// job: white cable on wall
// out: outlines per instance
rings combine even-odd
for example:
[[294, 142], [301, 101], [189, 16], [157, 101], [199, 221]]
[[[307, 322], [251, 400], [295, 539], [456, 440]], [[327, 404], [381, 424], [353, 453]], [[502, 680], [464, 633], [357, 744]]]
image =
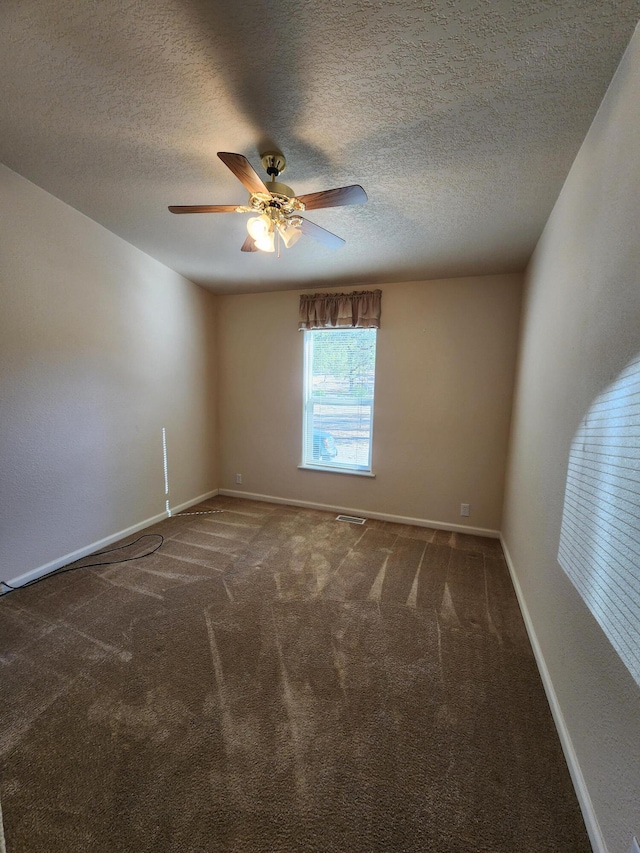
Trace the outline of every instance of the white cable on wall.
[[[172, 511], [170, 507], [169, 490], [168, 463], [166, 432], [166, 428], [163, 426], [162, 431], [163, 467], [165, 496], [165, 509], [168, 517], [172, 517]], [[222, 513], [224, 510], [210, 510], [208, 511], [183, 512], [179, 515], [193, 515], [216, 514]]]
[[169, 498], [168, 462], [167, 452], [166, 429], [164, 426], [162, 430], [163, 466], [165, 494], [165, 508], [168, 516], [171, 517], [171, 512]]

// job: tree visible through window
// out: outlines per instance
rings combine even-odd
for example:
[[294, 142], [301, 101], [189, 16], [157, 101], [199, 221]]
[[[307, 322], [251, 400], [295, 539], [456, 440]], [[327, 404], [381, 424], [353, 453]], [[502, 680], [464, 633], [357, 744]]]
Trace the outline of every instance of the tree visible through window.
[[303, 465], [370, 472], [375, 375], [376, 329], [329, 329], [305, 331], [304, 415], [303, 422]]

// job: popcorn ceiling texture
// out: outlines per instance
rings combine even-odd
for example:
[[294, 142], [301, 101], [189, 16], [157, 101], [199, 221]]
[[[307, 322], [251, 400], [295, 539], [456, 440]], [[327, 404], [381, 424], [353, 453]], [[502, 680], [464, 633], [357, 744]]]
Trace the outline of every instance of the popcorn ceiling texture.
[[[12, 0], [0, 9], [0, 74], [2, 79], [0, 161], [187, 277], [221, 292], [430, 278], [518, 271], [525, 266], [640, 14], [640, 2], [531, 0], [527, 2], [433, 1], [282, 3], [164, 0], [147, 5], [125, 0], [81, 5], [73, 0]], [[241, 152], [260, 170], [259, 152], [274, 145], [286, 153], [286, 180], [298, 194], [354, 183], [363, 184], [371, 199], [366, 206], [316, 211], [308, 218], [346, 238], [347, 245], [335, 253], [307, 238], [280, 258], [240, 254], [246, 217], [234, 214], [172, 217], [167, 204], [245, 203], [247, 193], [214, 154], [219, 150]]]

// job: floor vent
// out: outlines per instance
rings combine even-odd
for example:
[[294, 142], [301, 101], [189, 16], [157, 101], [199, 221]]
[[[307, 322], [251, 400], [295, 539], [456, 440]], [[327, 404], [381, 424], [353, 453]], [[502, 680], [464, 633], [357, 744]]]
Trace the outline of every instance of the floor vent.
[[365, 523], [365, 519], [363, 518], [356, 517], [345, 515], [338, 515], [336, 520], [355, 524], [361, 525]]

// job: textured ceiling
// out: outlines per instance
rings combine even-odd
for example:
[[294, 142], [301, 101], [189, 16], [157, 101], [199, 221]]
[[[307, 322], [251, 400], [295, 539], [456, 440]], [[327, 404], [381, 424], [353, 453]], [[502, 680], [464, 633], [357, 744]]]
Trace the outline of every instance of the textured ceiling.
[[[0, 161], [187, 277], [222, 293], [431, 278], [521, 270], [526, 263], [640, 15], [640, 0], [419, 0], [337, 0], [310, 2], [295, 0], [153, 0], [4, 0], [0, 8]], [[263, 177], [258, 154], [274, 146], [285, 153], [289, 165], [282, 179], [299, 194], [357, 182], [370, 195], [367, 205], [309, 212], [306, 217], [346, 238], [347, 244], [335, 252], [305, 236], [282, 256], [241, 253], [246, 214], [172, 216], [168, 204], [245, 204], [248, 193], [215, 155], [218, 150], [244, 153]]]

